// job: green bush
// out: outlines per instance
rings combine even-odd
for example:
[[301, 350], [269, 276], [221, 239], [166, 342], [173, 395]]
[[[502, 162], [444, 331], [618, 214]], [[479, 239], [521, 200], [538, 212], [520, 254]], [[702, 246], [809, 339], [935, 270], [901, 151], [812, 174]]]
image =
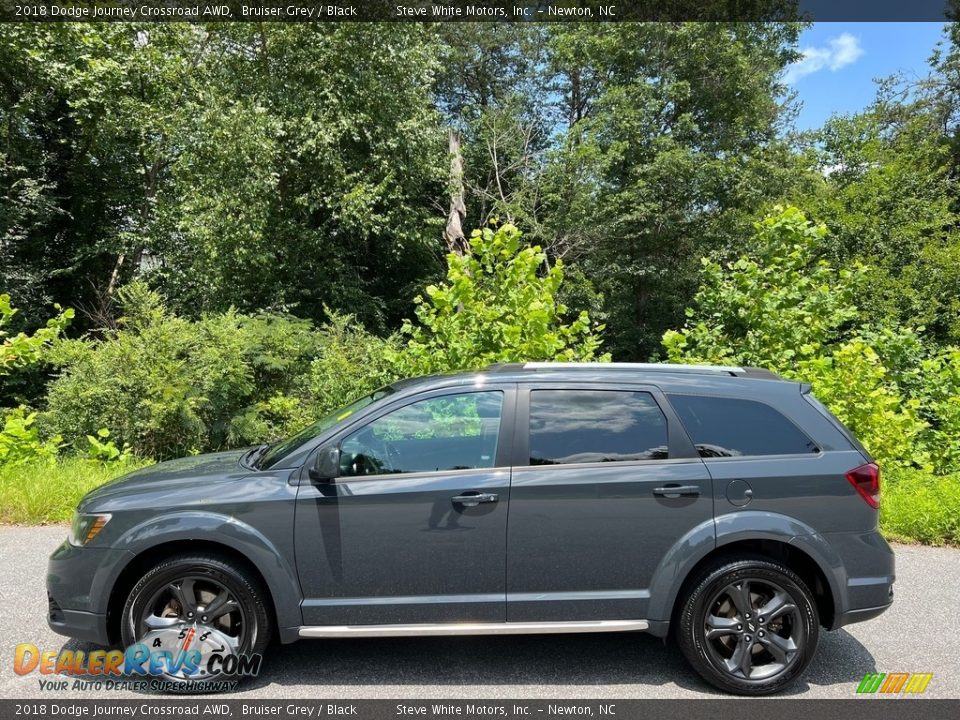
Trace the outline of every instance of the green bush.
[[42, 439], [36, 423], [37, 413], [22, 407], [4, 411], [2, 418], [2, 426], [0, 426], [0, 467], [8, 466], [12, 467], [29, 463], [44, 463], [53, 461], [58, 454], [62, 438], [58, 436]]
[[278, 315], [247, 316], [232, 311], [203, 317], [194, 323], [169, 313], [157, 294], [140, 285], [130, 285], [121, 292], [124, 314], [117, 329], [100, 339], [61, 340], [50, 353], [61, 372], [51, 385], [42, 419], [47, 434], [62, 436], [70, 445], [86, 450], [99, 428], [109, 428], [118, 448], [128, 446], [139, 456], [159, 459], [262, 442], [281, 437], [392, 379], [386, 358], [387, 341], [371, 335], [349, 317], [332, 314], [328, 324], [316, 330], [309, 321]]
[[496, 362], [546, 360], [584, 361], [609, 359], [609, 355], [600, 355], [602, 326], [593, 323], [585, 310], [573, 318], [567, 318], [568, 308], [556, 299], [564, 278], [563, 263], [559, 259], [549, 268], [546, 254], [538, 247], [525, 246], [516, 227], [508, 224], [495, 229], [476, 230], [471, 234], [470, 252], [464, 255], [449, 254], [447, 281], [426, 288], [426, 298], [417, 297], [416, 322], [406, 321], [401, 332], [407, 343], [400, 349], [389, 354], [399, 375], [414, 375], [481, 368]]
[[930, 459], [921, 440], [928, 426], [918, 417], [919, 400], [904, 398], [875, 351], [862, 340], [856, 339], [835, 347], [820, 357], [803, 360], [797, 366], [796, 371], [784, 371], [785, 375], [811, 382], [817, 398], [827, 406], [843, 424], [852, 429], [870, 453], [886, 467], [892, 464], [917, 466], [930, 471]]
[[313, 356], [308, 365], [298, 366], [285, 389], [258, 400], [231, 420], [230, 439], [272, 440], [300, 429], [332, 411], [398, 378], [387, 356], [390, 348], [397, 347], [394, 339], [383, 339], [369, 333], [349, 315], [341, 315], [328, 310], [329, 321], [315, 333]]
[[[827, 230], [810, 222], [798, 208], [785, 208], [757, 224], [752, 246], [758, 248], [757, 258], [743, 257], [725, 266], [705, 259], [703, 282], [687, 312], [688, 322], [680, 331], [666, 331], [662, 342], [670, 361], [764, 366], [786, 377], [811, 382], [815, 395], [856, 434], [867, 449], [884, 464], [930, 468], [930, 456], [922, 444], [929, 428], [921, 415], [924, 398], [906, 396], [896, 380], [901, 379], [910, 387], [917, 387], [915, 335], [898, 329], [869, 330], [856, 325], [861, 314], [853, 301], [866, 269], [837, 270], [816, 256]], [[889, 372], [872, 342], [897, 366], [896, 374]]]
[[156, 294], [134, 284], [123, 291], [121, 298], [125, 314], [118, 329], [102, 339], [85, 339], [60, 342], [52, 353], [53, 361], [63, 369], [51, 386], [44, 421], [50, 432], [62, 435], [69, 443], [77, 443], [104, 426], [110, 428], [118, 442], [129, 445], [141, 456], [161, 458], [258, 441], [232, 422], [261, 398], [288, 391], [306, 373], [317, 342], [309, 323], [285, 317], [249, 317], [232, 312], [206, 317], [194, 323], [169, 314]]
[[918, 394], [928, 427], [924, 433], [924, 444], [930, 453], [937, 468], [940, 472], [960, 473], [960, 348], [948, 347], [925, 358], [920, 365], [921, 390]]
[[312, 420], [321, 417], [346, 404], [398, 379], [402, 374], [391, 359], [400, 345], [395, 336], [383, 339], [365, 332], [362, 327], [356, 324], [352, 316], [332, 313], [328, 310], [329, 322], [323, 327], [323, 341], [319, 354], [311, 363], [309, 373], [309, 395], [313, 412]]
[[46, 325], [30, 335], [21, 332], [11, 336], [4, 328], [18, 311], [11, 306], [11, 300], [9, 294], [0, 294], [0, 378], [15, 368], [27, 366], [40, 360], [43, 354], [69, 324], [74, 316], [74, 310], [69, 308], [65, 310], [56, 304], [57, 316], [47, 321]]
[[86, 435], [87, 446], [83, 449], [86, 458], [95, 462], [108, 463], [119, 462], [126, 463], [132, 461], [132, 455], [129, 445], [125, 443], [122, 448], [118, 448], [110, 438], [110, 431], [105, 428], [101, 428], [96, 435]]
[[704, 258], [701, 285], [686, 313], [687, 323], [681, 331], [667, 330], [662, 342], [670, 362], [709, 362], [768, 367], [779, 371], [791, 368], [797, 361], [821, 356], [826, 348], [845, 338], [859, 315], [854, 299], [865, 268], [836, 270], [824, 261], [816, 259], [816, 253], [826, 234], [825, 226], [812, 224], [798, 208], [789, 207], [778, 211], [755, 225], [756, 233], [749, 245], [757, 248], [757, 257], [745, 256], [724, 265]]
[[567, 319], [568, 308], [556, 299], [564, 277], [561, 261], [547, 268], [546, 256], [539, 248], [523, 246], [515, 226], [473, 232], [471, 254], [450, 256], [447, 282], [426, 288], [427, 299], [418, 299], [417, 322], [406, 322], [401, 335], [383, 339], [368, 333], [349, 316], [328, 312], [329, 322], [317, 329], [307, 321], [281, 315], [244, 315], [231, 311], [190, 321], [169, 313], [158, 294], [137, 283], [126, 287], [119, 294], [123, 314], [117, 328], [102, 337], [56, 342], [50, 357], [61, 372], [51, 385], [41, 420], [47, 436], [62, 436], [68, 444], [98, 453], [90, 440], [100, 428], [109, 428], [116, 448], [129, 447], [140, 456], [158, 459], [274, 440], [399, 377], [480, 367], [497, 361], [609, 359], [599, 355], [601, 325], [593, 324], [585, 311]]
[[946, 544], [960, 545], [960, 474], [938, 477], [916, 470], [894, 469], [882, 471], [881, 514], [881, 527], [886, 535], [892, 539], [938, 545]]

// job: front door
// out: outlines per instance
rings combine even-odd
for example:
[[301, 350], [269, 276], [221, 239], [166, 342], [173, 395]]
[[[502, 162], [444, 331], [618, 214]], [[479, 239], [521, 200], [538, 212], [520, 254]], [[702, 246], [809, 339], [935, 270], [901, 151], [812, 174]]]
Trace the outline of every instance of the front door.
[[315, 483], [303, 479], [298, 495], [295, 522], [296, 559], [303, 593], [303, 621], [305, 625], [405, 624], [451, 622], [505, 622], [505, 569], [507, 506], [509, 497], [515, 392], [513, 385], [490, 385], [474, 390], [441, 390], [397, 401], [360, 427], [349, 427], [335, 440], [341, 451], [340, 477], [331, 482]]
[[652, 577], [664, 556], [679, 540], [696, 529], [709, 542], [713, 542], [713, 499], [709, 474], [659, 391], [650, 387], [601, 384], [569, 386], [544, 383], [522, 387], [518, 400], [518, 445], [513, 476], [508, 534], [508, 621], [645, 620]]

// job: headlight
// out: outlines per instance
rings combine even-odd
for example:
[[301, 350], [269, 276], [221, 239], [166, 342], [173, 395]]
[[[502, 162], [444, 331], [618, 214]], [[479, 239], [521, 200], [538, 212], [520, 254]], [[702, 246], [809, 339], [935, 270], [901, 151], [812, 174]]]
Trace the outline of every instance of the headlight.
[[111, 514], [83, 514], [75, 511], [72, 519], [69, 537], [69, 541], [72, 545], [79, 546], [85, 545], [96, 537], [111, 518]]

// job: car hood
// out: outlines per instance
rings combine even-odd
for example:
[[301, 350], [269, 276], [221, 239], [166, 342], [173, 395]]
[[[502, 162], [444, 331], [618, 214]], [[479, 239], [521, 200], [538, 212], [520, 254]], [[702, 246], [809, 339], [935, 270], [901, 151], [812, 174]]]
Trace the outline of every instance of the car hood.
[[243, 478], [253, 472], [239, 461], [249, 452], [250, 448], [236, 450], [185, 457], [148, 466], [123, 476], [93, 490], [81, 500], [78, 509], [83, 511], [93, 505], [125, 496], [161, 490], [170, 491], [182, 486], [196, 487], [202, 484], [209, 484]]

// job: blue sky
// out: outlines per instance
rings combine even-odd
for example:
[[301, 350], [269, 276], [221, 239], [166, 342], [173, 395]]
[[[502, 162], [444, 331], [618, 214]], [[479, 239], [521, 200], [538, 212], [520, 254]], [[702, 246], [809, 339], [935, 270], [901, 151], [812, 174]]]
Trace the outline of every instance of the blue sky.
[[795, 124], [799, 131], [819, 127], [831, 114], [856, 112], [869, 105], [875, 96], [875, 80], [901, 71], [912, 77], [921, 77], [928, 73], [927, 61], [936, 44], [942, 37], [943, 24], [939, 23], [890, 23], [816, 23], [801, 35], [799, 48], [805, 55], [804, 60], [788, 68], [785, 78], [791, 88], [797, 92], [802, 107]]

